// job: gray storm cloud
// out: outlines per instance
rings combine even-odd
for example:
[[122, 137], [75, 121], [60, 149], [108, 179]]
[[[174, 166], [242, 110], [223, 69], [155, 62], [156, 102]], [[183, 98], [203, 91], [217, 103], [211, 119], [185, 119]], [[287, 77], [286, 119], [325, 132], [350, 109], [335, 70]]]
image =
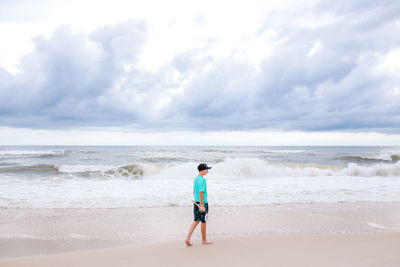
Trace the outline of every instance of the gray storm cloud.
[[267, 128], [274, 129], [315, 131], [320, 130], [371, 130], [383, 132], [399, 132], [400, 118], [400, 96], [398, 88], [400, 81], [398, 73], [384, 71], [379, 68], [383, 58], [391, 51], [400, 48], [400, 5], [392, 1], [341, 1], [333, 3], [321, 2], [306, 12], [314, 18], [329, 16], [331, 20], [325, 24], [307, 27], [298, 23], [303, 16], [300, 12], [270, 13], [265, 14], [265, 22], [255, 36], [269, 30], [276, 32], [276, 37], [283, 41], [276, 46], [270, 55], [264, 57], [258, 65], [235, 56], [235, 50], [229, 57], [217, 58], [208, 53], [208, 47], [187, 50], [174, 56], [172, 60], [157, 71], [150, 72], [137, 67], [150, 30], [145, 22], [129, 21], [115, 25], [106, 25], [89, 34], [75, 33], [66, 25], [60, 26], [48, 40], [39, 36], [34, 38], [35, 50], [21, 58], [20, 66], [21, 72], [14, 75], [0, 68], [0, 122], [2, 126], [41, 128], [68, 128], [88, 126], [129, 126], [146, 129], [195, 130], [199, 129], [222, 130], [243, 130]]

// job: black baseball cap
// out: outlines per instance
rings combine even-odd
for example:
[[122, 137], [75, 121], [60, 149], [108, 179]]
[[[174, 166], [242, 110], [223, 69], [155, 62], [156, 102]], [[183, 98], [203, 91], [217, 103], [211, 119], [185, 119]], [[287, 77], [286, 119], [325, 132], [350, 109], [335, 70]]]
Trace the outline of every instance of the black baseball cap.
[[199, 164], [197, 168], [199, 172], [203, 170], [210, 169], [212, 168], [206, 165], [208, 164], [202, 163], [200, 164]]

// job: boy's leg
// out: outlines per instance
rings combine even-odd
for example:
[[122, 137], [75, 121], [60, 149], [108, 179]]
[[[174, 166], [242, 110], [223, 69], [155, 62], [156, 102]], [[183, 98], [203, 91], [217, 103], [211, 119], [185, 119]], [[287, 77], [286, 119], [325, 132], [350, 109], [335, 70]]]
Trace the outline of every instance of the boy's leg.
[[206, 222], [202, 222], [201, 224], [202, 240], [202, 244], [213, 244], [213, 242], [207, 241], [206, 234]]
[[195, 229], [199, 223], [199, 221], [194, 221], [191, 225], [186, 239], [185, 242], [188, 245], [186, 246], [191, 246], [192, 244], [190, 242], [191, 236]]

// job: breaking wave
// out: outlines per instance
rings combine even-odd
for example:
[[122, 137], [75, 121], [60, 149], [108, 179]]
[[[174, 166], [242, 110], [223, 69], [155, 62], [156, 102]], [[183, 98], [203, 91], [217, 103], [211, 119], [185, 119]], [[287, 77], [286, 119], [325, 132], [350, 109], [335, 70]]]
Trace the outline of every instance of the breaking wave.
[[166, 168], [166, 165], [160, 164], [135, 164], [117, 167], [119, 166], [88, 165], [63, 165], [59, 166], [51, 164], [36, 164], [38, 165], [18, 166], [9, 166], [0, 168], [0, 173], [13, 173], [17, 174], [22, 173], [33, 173], [45, 175], [64, 174], [71, 174], [78, 178], [80, 176], [85, 177], [110, 178], [124, 178], [141, 179], [144, 175], [149, 176], [159, 173], [162, 169]]
[[52, 174], [56, 174], [59, 172], [57, 167], [55, 165], [49, 164], [37, 164], [39, 165], [21, 166], [16, 166], [6, 167], [0, 168], [0, 173], [35, 173]]
[[0, 157], [14, 157], [12, 158], [21, 157], [44, 157], [57, 156], [64, 155], [66, 151], [62, 150], [0, 150]]
[[227, 159], [224, 161], [215, 165], [213, 169], [213, 174], [227, 176], [225, 175], [244, 177], [242, 176], [255, 177], [294, 177], [306, 177], [310, 176], [314, 177], [321, 176], [358, 176], [362, 177], [379, 176], [400, 176], [400, 161], [393, 164], [388, 164], [380, 163], [369, 166], [361, 166], [354, 163], [349, 163], [346, 167], [340, 166], [321, 165], [311, 164], [271, 164], [265, 161], [255, 158], [250, 159]]
[[[350, 163], [346, 166], [338, 166], [307, 164], [272, 164], [264, 160], [256, 158], [228, 158], [223, 161], [212, 164], [212, 168], [210, 175], [217, 178], [246, 178], [255, 177], [262, 178], [285, 177], [307, 177], [330, 176], [356, 176], [360, 177], [383, 176], [393, 177], [394, 176], [400, 176], [400, 160], [396, 163], [379, 163], [368, 166], [363, 166], [356, 163]], [[197, 174], [196, 169], [198, 163], [191, 162], [187, 163], [172, 164], [150, 163], [140, 163], [121, 166], [87, 165], [62, 165], [58, 166], [50, 164], [49, 165], [43, 164], [27, 166], [9, 166], [0, 168], [0, 173], [34, 173], [46, 175], [61, 174], [69, 174], [75, 177], [116, 178], [141, 179], [149, 177], [156, 178], [190, 178]]]
[[385, 154], [381, 154], [373, 156], [374, 155], [368, 156], [346, 156], [338, 157], [337, 159], [354, 162], [385, 162], [396, 161], [400, 160], [400, 155], [394, 154], [389, 154], [383, 153]]
[[99, 165], [95, 166], [91, 165], [63, 165], [58, 167], [59, 172], [64, 173], [69, 173], [85, 175], [95, 176], [99, 178], [123, 178], [140, 179], [146, 176], [150, 176], [161, 172], [161, 170], [167, 167], [167, 165], [161, 164], [130, 164], [132, 165], [118, 166], [103, 166]]
[[66, 150], [63, 149], [59, 150], [0, 150], [0, 158], [49, 158], [54, 157], [67, 156], [68, 154], [87, 153], [97, 153], [97, 151], [87, 150], [76, 150], [68, 149]]

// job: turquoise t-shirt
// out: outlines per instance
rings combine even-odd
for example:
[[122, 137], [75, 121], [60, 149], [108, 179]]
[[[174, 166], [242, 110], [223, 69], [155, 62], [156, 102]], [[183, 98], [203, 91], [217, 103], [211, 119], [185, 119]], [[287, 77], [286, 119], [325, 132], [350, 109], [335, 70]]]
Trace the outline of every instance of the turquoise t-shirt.
[[203, 192], [203, 201], [204, 203], [208, 203], [207, 194], [206, 180], [205, 178], [201, 176], [197, 176], [194, 180], [193, 188], [194, 190], [194, 201], [196, 202], [200, 202], [200, 197], [199, 193], [202, 192]]

